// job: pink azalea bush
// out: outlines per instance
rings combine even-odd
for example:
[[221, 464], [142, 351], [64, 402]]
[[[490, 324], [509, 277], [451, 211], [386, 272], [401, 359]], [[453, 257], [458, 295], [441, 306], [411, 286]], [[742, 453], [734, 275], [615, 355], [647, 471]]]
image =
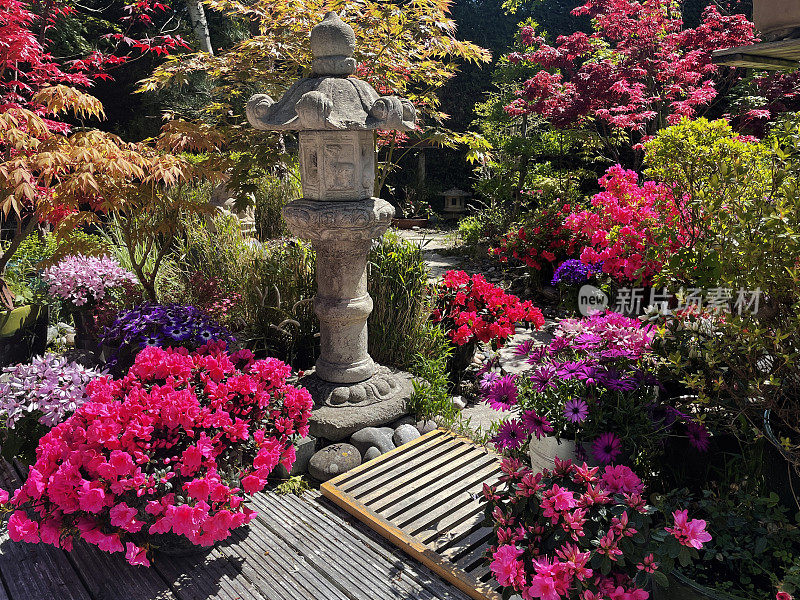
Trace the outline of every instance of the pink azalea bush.
[[488, 502], [486, 512], [494, 527], [494, 539], [488, 550], [491, 571], [500, 585], [506, 588], [504, 597], [517, 592], [525, 600], [646, 600], [651, 596], [647, 590], [652, 579], [662, 586], [668, 585], [665, 573], [672, 569], [676, 560], [683, 565], [699, 557], [698, 552], [712, 537], [705, 531], [706, 521], [688, 518], [688, 511], [676, 511], [668, 518], [646, 504], [645, 488], [638, 476], [629, 468], [621, 465], [598, 468], [555, 459], [554, 469], [536, 473], [516, 459], [506, 458], [502, 464], [503, 474], [497, 486], [484, 485], [484, 496]]
[[[646, 181], [640, 186], [636, 172], [624, 169], [619, 165], [610, 168], [598, 182], [604, 189], [591, 199], [592, 208], [573, 212], [566, 217], [565, 225], [575, 236], [590, 241], [582, 249], [578, 248], [582, 262], [587, 265], [601, 264], [603, 272], [623, 281], [641, 281], [648, 283], [654, 275], [660, 271], [668, 256], [683, 244], [685, 236], [680, 225], [679, 210], [668, 187], [653, 181]], [[663, 236], [661, 230], [674, 231], [672, 236]]]
[[122, 268], [116, 259], [109, 256], [97, 257], [93, 256], [73, 255], [64, 258], [54, 265], [44, 270], [42, 274], [43, 279], [48, 284], [50, 294], [63, 300], [75, 307], [80, 307], [92, 304], [97, 301], [104, 299], [110, 290], [121, 287], [126, 283], [133, 283], [137, 281], [135, 275]]
[[104, 376], [88, 384], [89, 399], [73, 415], [42, 438], [26, 482], [13, 495], [5, 510], [12, 513], [7, 526], [12, 541], [43, 542], [69, 550], [76, 536], [110, 553], [123, 552], [131, 564], [149, 565], [148, 550], [159, 545], [160, 535], [173, 534], [187, 538], [193, 544], [207, 546], [228, 537], [233, 529], [249, 522], [256, 514], [245, 505], [245, 497], [264, 488], [269, 474], [280, 462], [289, 468], [294, 461], [293, 438], [307, 434], [312, 401], [308, 391], [285, 384], [291, 368], [277, 359], [254, 360], [248, 350], [227, 354], [224, 343], [211, 343], [191, 354], [184, 349], [144, 348], [126, 376], [117, 381]]

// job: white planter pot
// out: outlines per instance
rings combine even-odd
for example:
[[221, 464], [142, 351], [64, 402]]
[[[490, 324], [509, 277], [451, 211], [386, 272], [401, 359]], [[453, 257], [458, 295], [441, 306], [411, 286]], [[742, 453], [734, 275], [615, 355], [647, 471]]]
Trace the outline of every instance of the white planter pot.
[[[582, 464], [585, 461], [578, 457], [576, 445], [573, 441], [563, 439], [559, 441], [554, 437], [544, 437], [538, 440], [532, 437], [529, 447], [529, 453], [531, 461], [531, 465], [534, 470], [552, 469], [554, 465], [554, 461], [556, 457], [563, 460], [569, 459], [578, 464]], [[590, 462], [587, 458], [586, 462]]]
[[791, 31], [800, 27], [800, 0], [753, 0], [753, 19], [756, 26], [767, 41], [781, 39], [787, 36]]

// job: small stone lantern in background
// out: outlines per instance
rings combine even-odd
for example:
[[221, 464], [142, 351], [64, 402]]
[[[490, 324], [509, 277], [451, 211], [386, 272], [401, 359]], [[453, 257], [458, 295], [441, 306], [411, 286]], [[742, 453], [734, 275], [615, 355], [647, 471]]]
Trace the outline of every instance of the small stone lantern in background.
[[316, 404], [311, 422], [311, 435], [337, 441], [364, 427], [386, 424], [405, 414], [405, 404], [412, 390], [411, 375], [375, 364], [367, 351], [367, 319], [374, 305], [367, 291], [367, 260], [372, 241], [384, 235], [394, 215], [394, 208], [384, 200], [374, 197], [375, 163], [374, 130], [413, 130], [417, 113], [410, 101], [394, 97], [381, 97], [368, 83], [350, 76], [356, 71], [354, 31], [331, 11], [311, 32], [312, 76], [297, 81], [277, 103], [264, 93], [252, 96], [247, 105], [247, 119], [256, 129], [298, 131], [303, 198], [289, 203], [282, 211], [291, 231], [300, 238], [310, 240], [317, 256], [315, 310], [320, 322], [321, 352], [314, 371], [300, 381], [311, 392]]
[[453, 215], [459, 215], [466, 212], [466, 199], [470, 197], [469, 193], [458, 188], [452, 188], [439, 194], [444, 197], [444, 212]]

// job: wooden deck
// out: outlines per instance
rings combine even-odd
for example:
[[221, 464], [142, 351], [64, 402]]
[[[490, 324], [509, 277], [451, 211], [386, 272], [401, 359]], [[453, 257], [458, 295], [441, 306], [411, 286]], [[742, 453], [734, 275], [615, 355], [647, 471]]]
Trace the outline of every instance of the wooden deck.
[[492, 538], [492, 528], [484, 524], [486, 503], [482, 494], [483, 484], [495, 484], [501, 476], [501, 457], [467, 439], [443, 430], [435, 430], [334, 478], [322, 485], [323, 495], [375, 530], [463, 591], [475, 600], [501, 600], [501, 591], [492, 576], [486, 556], [487, 548]]
[[[121, 554], [109, 555], [83, 543], [76, 543], [74, 551], [67, 553], [44, 544], [13, 543], [4, 530], [0, 536], [0, 600], [331, 600], [438, 599], [467, 600], [467, 596], [394, 547], [314, 491], [300, 497], [269, 492], [256, 495], [253, 504], [259, 515], [248, 527], [235, 530], [232, 538], [217, 546], [206, 556], [186, 558], [157, 557], [152, 568], [130, 567]], [[19, 482], [18, 475], [5, 463], [0, 468], [0, 488], [14, 490]]]

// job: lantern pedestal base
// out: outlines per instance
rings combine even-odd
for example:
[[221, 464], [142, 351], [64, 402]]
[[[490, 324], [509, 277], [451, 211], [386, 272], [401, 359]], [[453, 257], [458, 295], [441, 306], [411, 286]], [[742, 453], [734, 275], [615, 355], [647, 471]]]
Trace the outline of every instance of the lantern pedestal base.
[[313, 372], [309, 372], [297, 383], [309, 390], [314, 401], [314, 408], [310, 422], [310, 435], [333, 441], [340, 441], [364, 427], [379, 426], [392, 422], [406, 414], [407, 403], [413, 391], [413, 376], [409, 373], [378, 365], [373, 376], [362, 382], [351, 384], [344, 384], [328, 382], [321, 379]]

